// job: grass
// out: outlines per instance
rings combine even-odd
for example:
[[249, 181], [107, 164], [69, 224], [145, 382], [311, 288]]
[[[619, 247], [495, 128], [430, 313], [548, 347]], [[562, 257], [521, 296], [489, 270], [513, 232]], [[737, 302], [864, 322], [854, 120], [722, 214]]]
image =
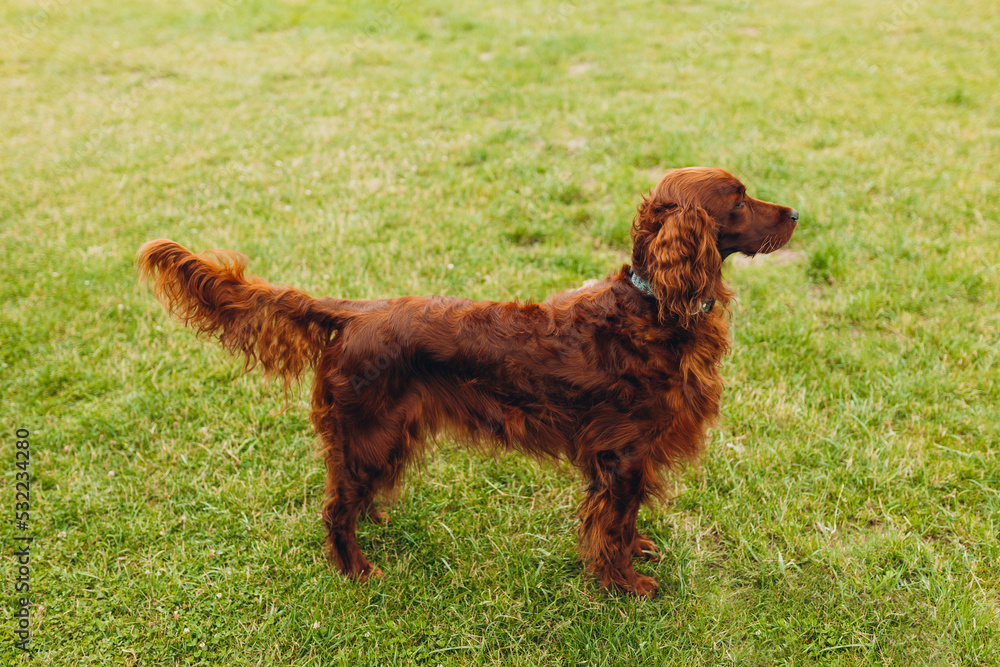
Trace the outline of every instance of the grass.
[[[8, 0], [0, 4], [0, 260], [0, 382], [4, 508], [14, 510], [14, 429], [31, 429], [32, 637], [34, 663], [52, 665], [575, 665], [983, 665], [1000, 663], [999, 295], [997, 15], [991, 2], [715, 1], [674, 5], [634, 2], [462, 3], [134, 2]], [[321, 473], [301, 388], [284, 413], [281, 389], [240, 372], [237, 362], [173, 324], [135, 278], [132, 257], [143, 240], [166, 235], [194, 249], [233, 248], [250, 254], [253, 273], [316, 293], [359, 298], [435, 293], [493, 299], [538, 299], [619, 267], [628, 253], [627, 229], [635, 204], [665, 168], [693, 164], [725, 166], [746, 181], [752, 194], [798, 208], [803, 220], [782, 261], [731, 262], [726, 273], [737, 294], [724, 414], [702, 461], [676, 478], [670, 504], [642, 511], [640, 525], [666, 554], [663, 563], [640, 568], [661, 580], [661, 596], [650, 603], [606, 595], [583, 573], [574, 548], [579, 482], [571, 470], [511, 456], [484, 457], [445, 443], [407, 481], [388, 528], [364, 527], [361, 546], [388, 576], [364, 587], [342, 581], [322, 560]], [[27, 664], [14, 645], [15, 527], [4, 521], [2, 663]]]

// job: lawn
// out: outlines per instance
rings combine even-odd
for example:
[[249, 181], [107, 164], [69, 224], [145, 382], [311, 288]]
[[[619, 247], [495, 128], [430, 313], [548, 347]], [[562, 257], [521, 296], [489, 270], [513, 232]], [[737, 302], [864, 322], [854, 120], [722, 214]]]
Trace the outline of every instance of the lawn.
[[[1000, 222], [999, 16], [993, 0], [608, 2], [348, 2], [0, 0], [0, 469], [3, 475], [1, 663], [53, 665], [987, 665], [1000, 663]], [[648, 602], [605, 593], [584, 571], [576, 553], [576, 508], [583, 484], [569, 466], [467, 451], [446, 440], [410, 475], [386, 527], [364, 526], [358, 539], [386, 577], [362, 586], [343, 580], [321, 555], [323, 472], [308, 419], [308, 383], [285, 394], [170, 319], [134, 274], [133, 256], [143, 241], [165, 235], [195, 250], [230, 247], [250, 255], [252, 273], [320, 295], [367, 298], [423, 293], [534, 301], [617, 269], [629, 256], [628, 226], [639, 199], [668, 167], [724, 166], [745, 181], [751, 195], [799, 209], [800, 229], [780, 255], [726, 263], [727, 282], [737, 292], [722, 418], [701, 461], [674, 477], [669, 501], [640, 513], [640, 528], [659, 544], [665, 560], [638, 568], [660, 579], [660, 597]], [[30, 662], [17, 647], [19, 548], [30, 542]], [[17, 473], [31, 473], [30, 518], [14, 524]], [[17, 429], [29, 430], [30, 465], [17, 468]]]

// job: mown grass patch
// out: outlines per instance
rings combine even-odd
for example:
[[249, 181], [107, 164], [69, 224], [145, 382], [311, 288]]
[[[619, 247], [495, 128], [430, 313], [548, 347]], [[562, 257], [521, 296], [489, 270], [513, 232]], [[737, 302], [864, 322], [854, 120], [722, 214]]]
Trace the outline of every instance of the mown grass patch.
[[[789, 2], [468, 4], [193, 2], [174, 4], [16, 1], [0, 6], [0, 153], [0, 353], [5, 507], [13, 508], [15, 428], [32, 431], [32, 628], [36, 662], [55, 665], [716, 664], [976, 665], [1000, 662], [998, 500], [998, 254], [997, 15], [989, 2]], [[661, 597], [648, 603], [608, 595], [583, 573], [574, 546], [579, 483], [571, 470], [511, 456], [488, 457], [444, 443], [408, 481], [385, 528], [364, 527], [361, 546], [388, 576], [365, 587], [344, 582], [321, 558], [322, 471], [308, 423], [305, 389], [284, 394], [169, 320], [135, 277], [132, 256], [149, 237], [169, 236], [193, 249], [232, 248], [249, 254], [253, 273], [315, 293], [360, 298], [436, 293], [487, 299], [539, 299], [615, 269], [629, 257], [627, 230], [635, 206], [665, 168], [694, 164], [728, 167], [754, 195], [796, 207], [803, 217], [783, 261], [730, 262], [726, 274], [737, 294], [723, 418], [702, 461], [675, 479], [669, 504], [642, 512], [640, 524], [665, 553], [664, 562], [639, 568], [661, 580]], [[3, 559], [7, 619], [15, 613], [14, 558]], [[6, 663], [24, 663], [5, 620], [0, 653]], [[15, 527], [3, 522], [3, 544], [11, 554]]]

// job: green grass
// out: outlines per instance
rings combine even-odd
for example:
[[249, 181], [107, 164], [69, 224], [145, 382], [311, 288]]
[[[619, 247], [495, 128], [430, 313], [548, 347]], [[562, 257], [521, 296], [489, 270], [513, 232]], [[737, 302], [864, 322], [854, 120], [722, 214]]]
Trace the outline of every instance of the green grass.
[[[779, 665], [983, 665], [1000, 663], [1000, 386], [1000, 293], [998, 17], [992, 0], [703, 2], [399, 3], [129, 2], [0, 2], [0, 377], [3, 490], [1, 663], [25, 664], [14, 646], [14, 430], [32, 430], [33, 664], [58, 665]], [[754, 195], [796, 207], [803, 219], [782, 260], [730, 264], [726, 273], [737, 294], [722, 420], [701, 463], [676, 477], [670, 503], [641, 512], [640, 525], [666, 554], [663, 563], [639, 567], [661, 581], [661, 596], [649, 603], [608, 595], [584, 574], [576, 555], [574, 515], [581, 483], [571, 470], [514, 456], [483, 457], [446, 443], [411, 474], [386, 528], [363, 527], [361, 546], [387, 577], [367, 585], [346, 583], [322, 560], [322, 472], [307, 419], [306, 389], [295, 390], [284, 413], [281, 388], [242, 374], [237, 361], [171, 323], [135, 277], [132, 256], [145, 239], [166, 235], [194, 249], [231, 248], [250, 254], [253, 273], [316, 293], [361, 298], [434, 293], [493, 299], [539, 299], [619, 267], [628, 254], [627, 228], [638, 199], [666, 168], [693, 164], [728, 167]]]

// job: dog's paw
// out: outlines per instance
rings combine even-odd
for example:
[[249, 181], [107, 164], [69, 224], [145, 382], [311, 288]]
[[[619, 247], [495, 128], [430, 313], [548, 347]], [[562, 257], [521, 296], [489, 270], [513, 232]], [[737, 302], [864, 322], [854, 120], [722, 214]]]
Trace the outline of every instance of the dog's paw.
[[377, 525], [382, 526], [387, 526], [390, 522], [390, 517], [388, 513], [378, 510], [371, 509], [367, 514], [368, 520]]
[[632, 545], [633, 555], [637, 557], [641, 557], [649, 561], [656, 562], [660, 561], [662, 557], [658, 548], [652, 540], [644, 536], [640, 535], [635, 540]]
[[629, 592], [640, 597], [651, 599], [655, 597], [658, 586], [657, 580], [652, 577], [641, 575], [637, 575], [635, 580], [632, 584], [632, 588]]

